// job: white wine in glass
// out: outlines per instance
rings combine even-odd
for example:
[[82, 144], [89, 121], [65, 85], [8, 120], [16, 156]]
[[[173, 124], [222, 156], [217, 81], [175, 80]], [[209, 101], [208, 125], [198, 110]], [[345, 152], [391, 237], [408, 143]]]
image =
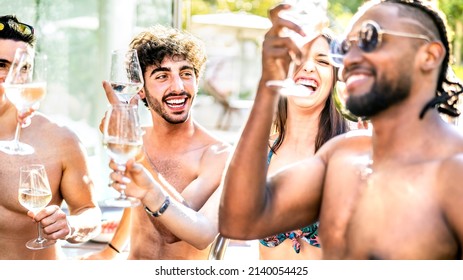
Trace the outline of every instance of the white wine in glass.
[[[294, 31], [285, 28], [284, 31], [287, 36], [291, 37], [297, 46], [302, 50], [305, 44], [306, 44], [313, 40], [327, 26], [328, 22], [326, 14], [326, 7], [323, 6], [324, 1], [320, 0], [287, 0], [282, 3], [290, 4], [291, 8], [280, 12], [281, 17], [294, 23], [300, 26], [306, 35], [307, 36], [302, 36]], [[311, 92], [306, 86], [295, 83], [294, 76], [296, 73], [296, 63], [293, 56], [289, 66], [286, 78], [283, 80], [271, 80], [266, 83], [267, 86], [277, 88], [280, 94], [287, 96], [308, 96]]]
[[[35, 213], [39, 212], [42, 209], [51, 201], [52, 195], [47, 175], [44, 166], [40, 164], [31, 164], [20, 167], [20, 175], [18, 195], [18, 199], [21, 205], [27, 209]], [[56, 240], [48, 240], [42, 237], [42, 228], [39, 222], [37, 223], [38, 237], [27, 242], [26, 247], [32, 250], [44, 249], [56, 243]]]
[[[125, 166], [128, 160], [135, 157], [140, 152], [143, 142], [143, 133], [140, 124], [137, 105], [129, 104], [114, 104], [109, 107], [105, 117], [103, 132], [103, 142], [108, 154], [121, 169], [125, 169]], [[125, 185], [120, 185], [122, 189], [118, 198], [106, 200], [105, 202], [107, 206], [122, 207], [132, 207], [140, 204], [139, 200], [125, 195]]]
[[[47, 58], [45, 54], [40, 54], [29, 48], [25, 49], [19, 48], [16, 51], [15, 56], [3, 86], [5, 91], [6, 96], [11, 103], [15, 106], [18, 111], [22, 113], [32, 108], [37, 110], [41, 100], [43, 100], [46, 94], [47, 62]], [[10, 141], [0, 141], [0, 151], [8, 154], [17, 155], [26, 155], [34, 153], [34, 148], [28, 144], [20, 142], [21, 125], [18, 121], [16, 128], [14, 139]]]
[[122, 103], [129, 103], [132, 97], [136, 95], [142, 88], [144, 83], [143, 76], [138, 57], [136, 50], [132, 49], [122, 49], [112, 51], [111, 60], [110, 83], [112, 88], [115, 92]]

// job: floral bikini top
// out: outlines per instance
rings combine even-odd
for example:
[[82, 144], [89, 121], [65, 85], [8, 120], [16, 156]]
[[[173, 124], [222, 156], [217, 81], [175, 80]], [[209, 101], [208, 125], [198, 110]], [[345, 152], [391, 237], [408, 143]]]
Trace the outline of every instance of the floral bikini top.
[[[259, 240], [261, 244], [267, 247], [276, 247], [287, 239], [289, 238], [292, 242], [292, 246], [296, 253], [300, 253], [300, 240], [304, 240], [311, 245], [316, 247], [320, 247], [318, 239], [318, 231], [319, 223], [317, 222], [301, 229], [289, 232], [282, 233]], [[270, 150], [268, 156], [267, 163], [270, 164], [270, 161], [273, 154], [273, 150]]]

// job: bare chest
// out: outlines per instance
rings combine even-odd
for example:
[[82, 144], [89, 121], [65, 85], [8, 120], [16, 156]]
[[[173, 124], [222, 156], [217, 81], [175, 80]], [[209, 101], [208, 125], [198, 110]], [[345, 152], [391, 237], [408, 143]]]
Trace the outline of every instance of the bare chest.
[[452, 254], [451, 249], [452, 237], [443, 219], [438, 199], [439, 181], [436, 177], [438, 164], [434, 162], [390, 167], [384, 170], [375, 170], [369, 175], [365, 171], [365, 166], [357, 165], [345, 166], [343, 170], [337, 170], [338, 176], [328, 176], [335, 179], [327, 180], [320, 222], [320, 238], [326, 254], [334, 258], [373, 259], [400, 259], [419, 258], [434, 259], [445, 258]]
[[156, 171], [158, 173], [171, 185], [178, 191], [182, 192], [185, 187], [195, 179], [198, 177], [200, 170], [201, 159], [203, 152], [198, 150], [193, 152], [162, 154], [164, 153], [145, 153], [145, 166]]

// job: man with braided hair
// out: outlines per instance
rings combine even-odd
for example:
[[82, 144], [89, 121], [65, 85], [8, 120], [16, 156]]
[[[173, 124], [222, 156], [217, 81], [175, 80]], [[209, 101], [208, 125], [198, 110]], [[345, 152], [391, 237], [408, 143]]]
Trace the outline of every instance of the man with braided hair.
[[371, 119], [372, 130], [355, 130], [332, 139], [322, 146], [315, 156], [294, 164], [267, 178], [266, 169], [267, 139], [279, 93], [266, 86], [266, 81], [282, 79], [282, 61], [287, 61], [288, 51], [301, 56], [301, 51], [290, 39], [278, 36], [284, 26], [300, 33], [300, 27], [278, 16], [278, 11], [287, 7], [279, 6], [269, 11], [273, 26], [267, 33], [263, 45], [263, 71], [253, 108], [226, 172], [219, 216], [219, 230], [223, 236], [238, 239], [255, 239], [302, 227], [315, 221], [320, 220], [319, 236], [324, 259], [463, 259], [463, 229], [461, 207], [463, 199], [463, 136], [457, 128], [442, 120], [441, 112], [455, 117], [459, 115], [456, 105], [463, 86], [459, 81], [447, 78], [450, 50], [444, 19], [436, 9], [421, 1], [384, 0], [367, 2], [354, 16], [343, 41], [332, 46], [334, 63], [343, 64], [342, 78], [346, 84], [348, 98], [346, 105], [353, 114]]

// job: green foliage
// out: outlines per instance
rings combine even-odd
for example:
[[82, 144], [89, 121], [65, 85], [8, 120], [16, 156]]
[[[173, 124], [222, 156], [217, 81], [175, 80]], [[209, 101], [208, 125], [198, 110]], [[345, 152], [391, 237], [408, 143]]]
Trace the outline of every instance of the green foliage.
[[245, 12], [265, 17], [267, 16], [268, 9], [280, 2], [280, 0], [239, 0], [235, 1], [229, 0], [192, 0], [191, 5], [191, 11], [192, 15], [199, 14], [204, 14], [226, 12]]
[[463, 81], [463, 65], [453, 65], [452, 68], [454, 71], [456, 75], [459, 79]]
[[347, 13], [348, 14], [354, 14], [357, 10], [359, 6], [363, 4], [364, 0], [330, 0], [328, 1], [329, 5], [329, 12], [330, 12], [335, 16], [341, 16]]
[[446, 15], [448, 22], [450, 26], [455, 26], [456, 21], [462, 22], [463, 20], [463, 1], [459, 0], [439, 0], [439, 7]]

